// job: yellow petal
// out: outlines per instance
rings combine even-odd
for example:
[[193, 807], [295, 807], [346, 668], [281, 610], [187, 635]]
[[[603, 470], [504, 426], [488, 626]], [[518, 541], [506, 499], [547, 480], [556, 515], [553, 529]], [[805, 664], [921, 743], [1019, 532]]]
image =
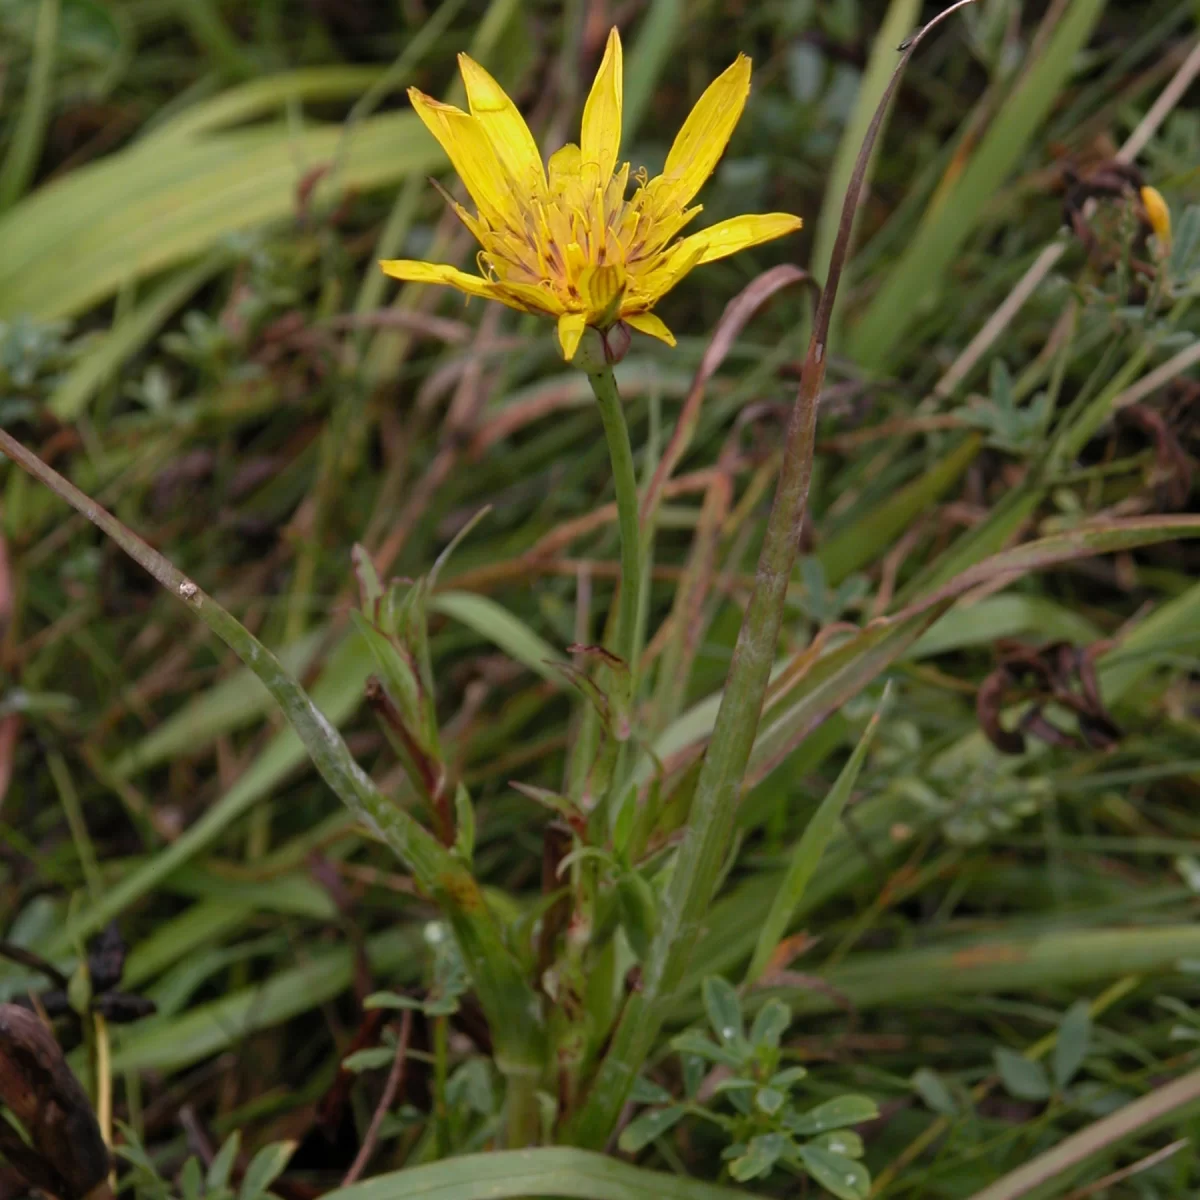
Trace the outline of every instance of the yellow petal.
[[530, 284], [501, 280], [493, 284], [493, 297], [513, 308], [532, 313], [556, 317], [564, 311], [562, 301], [551, 288]]
[[604, 55], [583, 111], [580, 148], [583, 162], [594, 167], [597, 173], [596, 183], [603, 184], [612, 176], [618, 156], [621, 136], [623, 85], [623, 55], [618, 31], [614, 26], [609, 35]]
[[622, 320], [636, 330], [665, 342], [669, 346], [673, 347], [677, 344], [675, 337], [662, 320], [650, 312], [622, 316]]
[[565, 362], [570, 362], [574, 356], [586, 326], [586, 318], [585, 314], [578, 312], [562, 314], [558, 319], [557, 332]]
[[462, 271], [452, 266], [413, 260], [381, 260], [379, 265], [385, 274], [402, 281], [441, 284], [451, 286], [470, 295], [493, 299], [493, 286], [490, 281]]
[[802, 227], [801, 218], [785, 213], [747, 214], [725, 220], [682, 240], [678, 245], [682, 248], [689, 243], [703, 243], [703, 250], [696, 265], [712, 262], [750, 247], [794, 232]]
[[[451, 286], [469, 295], [497, 301], [520, 311], [545, 311], [545, 306], [535, 307], [513, 288], [496, 284], [479, 276], [469, 274], [449, 265], [436, 264], [413, 260], [381, 260], [380, 266], [384, 273], [394, 278], [409, 282], [429, 283]], [[529, 287], [528, 292], [540, 294], [539, 289]]]
[[465, 54], [459, 54], [458, 59], [467, 94], [471, 114], [481, 125], [491, 142], [496, 154], [514, 182], [523, 189], [538, 190], [545, 188], [545, 174], [537, 144], [515, 104], [491, 75], [480, 65]]
[[771, 214], [749, 214], [725, 220], [677, 242], [667, 250], [654, 268], [639, 279], [636, 290], [638, 299], [649, 306], [653, 305], [695, 267], [733, 254], [743, 249], [785, 235], [801, 228], [802, 220], [790, 214], [775, 213]]
[[750, 86], [751, 62], [745, 55], [739, 55], [733, 64], [709, 85], [692, 110], [672, 145], [661, 175], [649, 183], [647, 190], [655, 212], [674, 211], [686, 206], [711, 174], [724, 151], [743, 110]]
[[410, 88], [408, 94], [414, 108], [426, 126], [442, 146], [483, 218], [493, 225], [517, 224], [518, 208], [513, 188], [482, 124], [474, 117], [451, 105], [444, 104], [425, 95], [415, 88]]
[[696, 266], [705, 250], [705, 245], [700, 239], [700, 234], [677, 243], [660, 256], [653, 268], [635, 277], [629, 291], [629, 308], [648, 310]]

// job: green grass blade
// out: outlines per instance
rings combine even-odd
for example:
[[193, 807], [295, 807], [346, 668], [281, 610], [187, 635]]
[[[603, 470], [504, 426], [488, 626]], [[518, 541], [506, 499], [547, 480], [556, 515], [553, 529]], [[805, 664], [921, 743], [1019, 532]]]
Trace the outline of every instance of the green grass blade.
[[206, 135], [268, 115], [277, 115], [289, 105], [354, 99], [376, 84], [385, 74], [379, 67], [337, 65], [302, 68], [255, 79], [194, 104], [158, 125], [137, 142], [139, 147]]
[[24, 193], [33, 177], [41, 153], [52, 102], [60, 13], [60, 0], [41, 0], [34, 30], [33, 56], [26, 93], [18, 111], [16, 126], [0, 171], [0, 213], [10, 208]]
[[961, 602], [936, 621], [905, 655], [905, 659], [918, 660], [974, 646], [990, 645], [998, 639], [1033, 633], [1040, 637], [1086, 645], [1101, 638], [1101, 631], [1094, 623], [1067, 607], [1041, 596], [1012, 593], [984, 596], [973, 602]]
[[[891, 0], [886, 15], [875, 36], [853, 109], [843, 131], [834, 160], [828, 172], [819, 215], [816, 222], [810, 270], [819, 283], [826, 278], [841, 215], [843, 202], [858, 153], [871, 120], [899, 59], [899, 45], [918, 23], [922, 7], [920, 0]], [[868, 190], [878, 152], [878, 145], [868, 163], [865, 179]], [[836, 345], [837, 337], [831, 329], [830, 342]]]
[[474, 593], [450, 591], [435, 594], [430, 601], [431, 609], [460, 622], [549, 682], [561, 684], [563, 677], [553, 667], [563, 661], [562, 656], [548, 643], [506, 609], [488, 597]]
[[809, 821], [796, 847], [760, 932], [745, 980], [746, 985], [752, 985], [758, 980], [783, 937], [840, 820], [841, 815], [855, 784], [878, 725], [887, 697], [887, 693], [871, 719], [835, 782]]
[[122, 976], [122, 985], [135, 991], [166, 968], [202, 947], [218, 942], [252, 916], [242, 906], [210, 900], [192, 905], [178, 915], [160, 923], [153, 932], [131, 948]]
[[[775, 995], [784, 998], [797, 1014], [817, 1014], [839, 1010], [839, 994], [860, 1010], [930, 1006], [931, 997], [1041, 992], [1048, 989], [1086, 986], [1131, 974], [1150, 974], [1174, 971], [1181, 960], [1200, 954], [1200, 926], [1182, 924], [1134, 928], [1070, 928], [985, 940], [974, 937], [945, 946], [861, 954], [827, 970], [812, 973], [829, 988], [814, 989], [806, 986], [765, 988], [753, 994], [756, 1005]], [[699, 1018], [704, 1010], [696, 994], [678, 1008], [671, 1019], [683, 1022]]]
[[[230, 992], [211, 1002], [193, 1007], [179, 1017], [146, 1020], [124, 1032], [114, 1058], [114, 1070], [177, 1070], [236, 1046], [253, 1033], [272, 1027], [330, 1001], [351, 984], [354, 968], [354, 951], [349, 945], [314, 952], [301, 965], [277, 972], [268, 979]], [[368, 940], [365, 949], [372, 968], [379, 976], [401, 984], [415, 978], [421, 959], [420, 928], [411, 926], [380, 934]]]
[[655, 87], [670, 58], [677, 53], [684, 20], [684, 6], [681, 0], [653, 0], [640, 24], [626, 63], [623, 111], [623, 136], [628, 140], [632, 139], [645, 115]]
[[[297, 184], [306, 170], [330, 163], [343, 145], [341, 126], [319, 126], [294, 137], [283, 127], [265, 127], [170, 143], [165, 146], [136, 146], [74, 171], [53, 186], [33, 193], [0, 218], [0, 318], [22, 313], [40, 320], [75, 315], [126, 285], [212, 250], [231, 234], [283, 219], [295, 212]], [[372, 117], [355, 128], [342, 157], [338, 186], [363, 191], [392, 184], [408, 175], [438, 169], [445, 157], [414, 114], [405, 111]]]
[[562, 1197], [571, 1200], [750, 1200], [750, 1193], [635, 1167], [604, 1155], [562, 1147], [468, 1155], [384, 1175], [327, 1193], [327, 1200], [414, 1200], [437, 1196], [437, 1200], [501, 1200], [508, 1197]]

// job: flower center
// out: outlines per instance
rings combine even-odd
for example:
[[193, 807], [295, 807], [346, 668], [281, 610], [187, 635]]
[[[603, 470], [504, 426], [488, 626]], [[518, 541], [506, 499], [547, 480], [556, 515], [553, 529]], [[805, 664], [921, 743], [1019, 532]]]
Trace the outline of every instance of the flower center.
[[600, 180], [596, 165], [580, 161], [578, 146], [568, 145], [550, 158], [548, 185], [515, 197], [515, 222], [494, 227], [481, 217], [477, 234], [483, 248], [478, 259], [481, 272], [494, 282], [532, 285], [550, 291], [565, 310], [586, 312], [589, 323], [602, 328], [616, 319], [628, 294], [636, 295], [638, 279], [662, 262], [666, 244], [697, 209], [656, 216], [643, 169], [634, 176], [640, 186], [631, 198], [626, 199], [630, 165], [624, 164], [606, 181]]

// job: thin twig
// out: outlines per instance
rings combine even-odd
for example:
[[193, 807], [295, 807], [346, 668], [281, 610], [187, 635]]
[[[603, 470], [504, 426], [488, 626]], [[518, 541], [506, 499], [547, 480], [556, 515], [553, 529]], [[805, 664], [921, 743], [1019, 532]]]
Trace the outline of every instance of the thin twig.
[[1170, 113], [1177, 105], [1200, 73], [1200, 40], [1198, 40], [1165, 88], [1118, 152], [1117, 159], [1123, 162], [1132, 162], [1154, 135]]
[[1194, 343], [1163, 363], [1116, 397], [1112, 404], [1113, 412], [1139, 402], [1195, 364], [1200, 363], [1200, 343]]
[[350, 1185], [360, 1178], [376, 1148], [383, 1122], [395, 1099], [404, 1080], [409, 1042], [411, 1037], [413, 1014], [411, 1009], [404, 1009], [394, 1057], [385, 1086], [360, 1149], [342, 1182], [343, 1187]]

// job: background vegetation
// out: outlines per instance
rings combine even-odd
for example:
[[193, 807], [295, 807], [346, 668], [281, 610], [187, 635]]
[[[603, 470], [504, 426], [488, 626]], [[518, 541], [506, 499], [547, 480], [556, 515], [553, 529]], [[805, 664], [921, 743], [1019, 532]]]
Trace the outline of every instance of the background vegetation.
[[[1198, 1190], [1200, 747], [1194, 464], [1200, 440], [1196, 294], [1200, 271], [1197, 9], [1193, 0], [981, 0], [933, 33], [909, 67], [877, 151], [835, 317], [809, 513], [787, 604], [776, 683], [701, 937], [607, 1161], [562, 1148], [466, 1159], [498, 1143], [506, 1095], [487, 1023], [445, 922], [404, 865], [339, 804], [264, 689], [189, 611], [58, 498], [13, 465], [0, 474], [0, 922], [3, 998], [39, 996], [102, 1118], [110, 1085], [125, 1184], [147, 1194], [313, 1197], [366, 1170], [373, 1200], [413, 1195], [731, 1196], [734, 1186], [779, 1195], [1182, 1197]], [[376, 663], [361, 628], [352, 546], [365, 546], [381, 577], [419, 578], [461, 533], [429, 596], [429, 651], [443, 761], [473, 797], [473, 870], [532, 979], [559, 998], [590, 985], [533, 952], [560, 896], [554, 871], [571, 843], [555, 807], [584, 707], [560, 667], [569, 646], [599, 641], [619, 561], [610, 467], [586, 377], [563, 367], [550, 326], [427, 288], [394, 289], [373, 263], [397, 255], [468, 263], [474, 249], [426, 178], [447, 165], [403, 98], [406, 85], [454, 98], [454, 53], [466, 48], [511, 89], [545, 147], [568, 139], [611, 22], [627, 40], [625, 158], [655, 171], [692, 100], [739, 49], [755, 58], [754, 94], [728, 153], [703, 195], [705, 224], [747, 209], [801, 212], [803, 235], [699, 270], [662, 306], [679, 348], [638, 340], [618, 372], [641, 476], [648, 483], [683, 413], [695, 423], [656, 513], [643, 695], [633, 733], [656, 818], [600, 864], [620, 952], [602, 960], [634, 989], [686, 805], [688, 752], [704, 745], [749, 592], [812, 312], [812, 290], [769, 268], [794, 260], [823, 280], [853, 159], [904, 36], [943, 6], [910, 0], [566, 2], [382, 0], [0, 0], [0, 424], [197, 581], [299, 677], [385, 796], [434, 823], [363, 693]], [[536, 1142], [570, 1141], [554, 1070], [538, 1079]], [[1150, 237], [1137, 171], [1171, 203], [1174, 243]], [[92, 943], [114, 921], [129, 951]], [[21, 1194], [18, 1174], [0, 1165], [0, 1191]], [[750, 284], [754, 311], [722, 312]], [[49, 980], [21, 948], [59, 965]]]

